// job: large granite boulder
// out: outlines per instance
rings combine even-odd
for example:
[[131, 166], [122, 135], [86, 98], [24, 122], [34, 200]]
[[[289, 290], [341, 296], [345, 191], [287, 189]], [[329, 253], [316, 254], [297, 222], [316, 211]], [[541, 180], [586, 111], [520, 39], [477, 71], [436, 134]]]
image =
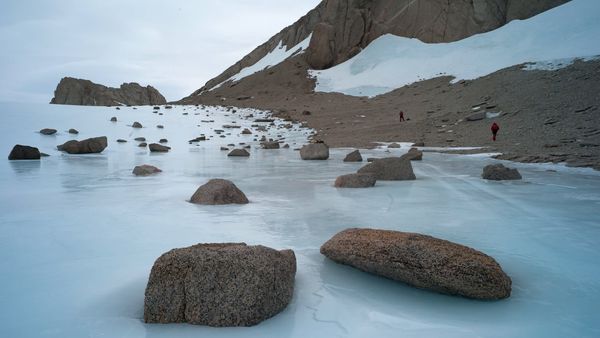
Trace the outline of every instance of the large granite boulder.
[[252, 326], [272, 317], [284, 310], [291, 300], [293, 295], [296, 266], [296, 260], [293, 250], [283, 250], [279, 251], [263, 246], [248, 246], [243, 243], [226, 243], [224, 244], [200, 244], [185, 248], [172, 250], [159, 257], [153, 265], [145, 292], [144, 319], [145, 323], [185, 323], [218, 327], [241, 326]]
[[373, 187], [376, 182], [376, 177], [372, 174], [349, 174], [347, 175], [343, 175], [338, 177], [335, 182], [334, 186], [338, 188], [364, 188]]
[[38, 160], [42, 157], [38, 148], [29, 146], [21, 145], [15, 145], [10, 153], [8, 157], [9, 160]]
[[389, 180], [393, 181], [406, 180], [415, 180], [416, 178], [409, 158], [401, 157], [391, 157], [389, 158], [377, 159], [358, 170], [360, 174], [369, 173], [374, 174], [377, 180]]
[[329, 147], [324, 143], [315, 143], [309, 144], [303, 146], [300, 150], [300, 155], [303, 160], [327, 160], [329, 157]]
[[148, 165], [139, 165], [141, 166], [137, 166], [134, 168], [132, 173], [136, 176], [148, 176], [162, 172], [162, 170], [154, 166]]
[[523, 178], [517, 169], [515, 169], [506, 167], [502, 164], [496, 164], [492, 165], [488, 165], [483, 169], [482, 178], [488, 180], [493, 180], [497, 181], [506, 180], [520, 180]]
[[118, 88], [113, 88], [94, 83], [88, 80], [66, 77], [61, 80], [56, 89], [51, 104], [83, 105], [90, 106], [110, 106], [133, 105], [142, 105], [165, 104], [166, 100], [156, 89], [151, 86], [143, 87], [136, 83], [124, 83]]
[[168, 152], [171, 148], [167, 146], [164, 146], [160, 144], [154, 143], [153, 143], [149, 145], [149, 148], [151, 152], [155, 152], [164, 153]]
[[347, 154], [343, 161], [346, 162], [362, 162], [363, 160], [363, 159], [359, 150], [356, 150], [352, 152], [348, 154]]
[[420, 234], [370, 229], [348, 229], [337, 234], [321, 247], [321, 253], [336, 262], [352, 266], [361, 270], [402, 282], [409, 285], [442, 293], [484, 300], [494, 300], [508, 298], [511, 293], [511, 280], [494, 259], [480, 252], [462, 245]]
[[56, 147], [58, 150], [66, 152], [70, 154], [88, 154], [99, 153], [103, 151], [108, 145], [107, 141], [107, 137], [103, 136], [103, 137], [90, 138], [85, 140], [80, 141], [72, 140], [65, 143]]
[[237, 204], [245, 204], [250, 203], [245, 195], [233, 182], [222, 179], [211, 179], [210, 181], [198, 188], [189, 201], [195, 204], [214, 205]]

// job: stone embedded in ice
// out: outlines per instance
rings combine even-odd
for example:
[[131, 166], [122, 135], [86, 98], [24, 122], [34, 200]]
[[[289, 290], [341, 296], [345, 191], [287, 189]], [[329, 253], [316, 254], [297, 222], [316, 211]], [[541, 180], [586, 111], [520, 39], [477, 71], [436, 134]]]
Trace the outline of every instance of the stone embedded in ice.
[[292, 299], [296, 269], [296, 259], [293, 250], [283, 250], [279, 251], [263, 246], [248, 246], [244, 243], [226, 243], [224, 244], [199, 244], [186, 248], [171, 250], [157, 259], [152, 269], [145, 293], [144, 312], [144, 322], [149, 323], [186, 323], [218, 327], [239, 326], [252, 326], [274, 316], [284, 310]]
[[322, 254], [339, 263], [349, 265], [364, 271], [379, 275], [417, 287], [442, 293], [484, 300], [494, 300], [508, 298], [511, 292], [511, 280], [494, 259], [480, 252], [462, 245], [424, 235], [394, 231], [369, 229], [347, 229], [337, 234], [322, 246], [320, 250]]

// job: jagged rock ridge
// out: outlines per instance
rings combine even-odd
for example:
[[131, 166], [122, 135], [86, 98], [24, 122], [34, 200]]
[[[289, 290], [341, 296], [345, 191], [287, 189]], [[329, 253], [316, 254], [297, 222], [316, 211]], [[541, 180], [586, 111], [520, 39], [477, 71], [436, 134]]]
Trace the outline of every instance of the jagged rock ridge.
[[137, 83], [124, 83], [118, 88], [113, 88], [94, 83], [88, 80], [66, 77], [61, 80], [56, 89], [54, 97], [50, 103], [55, 104], [98, 106], [133, 105], [155, 105], [166, 104], [166, 99], [158, 90], [151, 86], [143, 87]]
[[515, 19], [525, 19], [562, 4], [570, 0], [534, 0], [530, 1], [508, 0], [462, 0], [458, 1], [436, 0], [324, 0], [319, 5], [293, 24], [280, 32], [195, 92], [191, 96], [197, 95], [225, 81], [245, 67], [251, 66], [277, 47], [281, 42], [290, 49], [305, 39], [312, 33], [310, 44], [305, 56], [309, 66], [315, 69], [325, 69], [345, 61], [352, 57], [374, 40], [384, 34], [391, 34], [419, 39], [427, 43], [448, 42], [459, 40], [480, 33], [496, 29]]

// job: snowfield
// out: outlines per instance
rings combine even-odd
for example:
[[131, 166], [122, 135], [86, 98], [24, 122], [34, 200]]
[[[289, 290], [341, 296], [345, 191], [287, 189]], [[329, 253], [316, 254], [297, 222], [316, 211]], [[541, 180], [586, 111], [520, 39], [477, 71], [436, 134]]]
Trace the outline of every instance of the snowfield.
[[[120, 108], [1, 104], [0, 151], [6, 157], [15, 143], [33, 145], [52, 156], [38, 161], [0, 161], [0, 319], [0, 337], [128, 337], [420, 337], [545, 337], [599, 337], [600, 329], [597, 312], [600, 296], [600, 174], [590, 169], [573, 169], [555, 165], [509, 164], [519, 168], [525, 179], [520, 182], [486, 182], [479, 178], [484, 165], [497, 161], [481, 156], [465, 156], [425, 153], [423, 162], [414, 163], [416, 182], [380, 182], [372, 189], [342, 190], [332, 187], [336, 176], [356, 171], [362, 164], [341, 161], [351, 149], [333, 149], [330, 161], [302, 161], [293, 149], [259, 150], [252, 136], [241, 136], [236, 128], [225, 139], [217, 136], [197, 146], [186, 141], [233, 122], [249, 128], [253, 120], [240, 118], [247, 113], [262, 116], [258, 111], [239, 110], [236, 114], [211, 107], [208, 112], [190, 107], [160, 109], [165, 115], [152, 114], [152, 107]], [[284, 312], [256, 326], [247, 328], [215, 328], [187, 325], [147, 325], [142, 321], [145, 286], [154, 260], [170, 249], [208, 242], [244, 242], [295, 251], [298, 263], [294, 298]], [[318, 248], [334, 234], [348, 227], [371, 227], [423, 233], [470, 246], [493, 256], [513, 280], [513, 293], [510, 299], [496, 302], [481, 302], [427, 292], [334, 263], [320, 255]], [[186, 201], [202, 183], [217, 177], [230, 179], [249, 197], [251, 204], [219, 207], [193, 205]], [[65, 155], [53, 147], [75, 137], [66, 132], [70, 127], [80, 130], [77, 139], [106, 135], [110, 146], [100, 155]], [[143, 135], [150, 143], [166, 137], [173, 151], [165, 154], [151, 154], [132, 140]], [[218, 147], [238, 142], [253, 144], [250, 158], [229, 158]], [[294, 149], [305, 141], [309, 130], [270, 130], [268, 137], [284, 134]], [[145, 178], [133, 177], [131, 170], [142, 163], [160, 167], [164, 173]], [[400, 155], [405, 148], [362, 150], [364, 158]], [[60, 130], [56, 136], [43, 136], [36, 132], [46, 126]], [[144, 129], [131, 129], [133, 121], [142, 122]], [[126, 138], [130, 142], [118, 145], [117, 138]], [[113, 115], [120, 119], [116, 124], [108, 121]]]
[[231, 81], [235, 82], [240, 80], [255, 73], [269, 68], [276, 65], [293, 56], [303, 53], [306, 48], [308, 48], [312, 34], [310, 34], [307, 38], [295, 46], [288, 48], [287, 46], [283, 46], [283, 42], [281, 40], [278, 46], [256, 63], [254, 65], [244, 68], [238, 73], [230, 78], [222, 82], [210, 89], [211, 90], [217, 89], [224, 83]]
[[[349, 95], [374, 97], [415, 82], [446, 75], [455, 77], [455, 81], [473, 79], [484, 76], [504, 68], [525, 63], [535, 63], [527, 68], [533, 70], [543, 69], [552, 70], [567, 66], [573, 62], [575, 58], [588, 58], [600, 55], [600, 0], [575, 0], [524, 21], [513, 21], [497, 30], [477, 35], [453, 43], [426, 44], [419, 40], [395, 36], [390, 34], [382, 36], [374, 41], [355, 57], [339, 65], [323, 71], [310, 71], [310, 75], [317, 78], [316, 92], [338, 92]], [[566, 58], [561, 63], [552, 61]], [[541, 61], [539, 67], [534, 64]]]

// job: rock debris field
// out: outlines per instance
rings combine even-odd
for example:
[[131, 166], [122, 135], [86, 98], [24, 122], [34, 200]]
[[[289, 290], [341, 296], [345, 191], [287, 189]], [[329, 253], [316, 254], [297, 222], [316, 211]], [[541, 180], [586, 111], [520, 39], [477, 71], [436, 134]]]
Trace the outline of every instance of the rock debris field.
[[[268, 112], [230, 107], [181, 106], [131, 107], [86, 107], [2, 104], [1, 149], [8, 158], [0, 163], [0, 241], [3, 299], [1, 336], [120, 336], [303, 337], [307, 335], [357, 337], [373, 334], [382, 337], [496, 336], [593, 337], [599, 332], [594, 311], [600, 298], [600, 231], [599, 225], [600, 175], [597, 171], [547, 164], [521, 164], [492, 160], [489, 154], [467, 155], [442, 154], [406, 143], [382, 143], [375, 149], [330, 148], [311, 139], [313, 131], [296, 122], [273, 119]], [[490, 176], [483, 167], [501, 163], [501, 172]]]

